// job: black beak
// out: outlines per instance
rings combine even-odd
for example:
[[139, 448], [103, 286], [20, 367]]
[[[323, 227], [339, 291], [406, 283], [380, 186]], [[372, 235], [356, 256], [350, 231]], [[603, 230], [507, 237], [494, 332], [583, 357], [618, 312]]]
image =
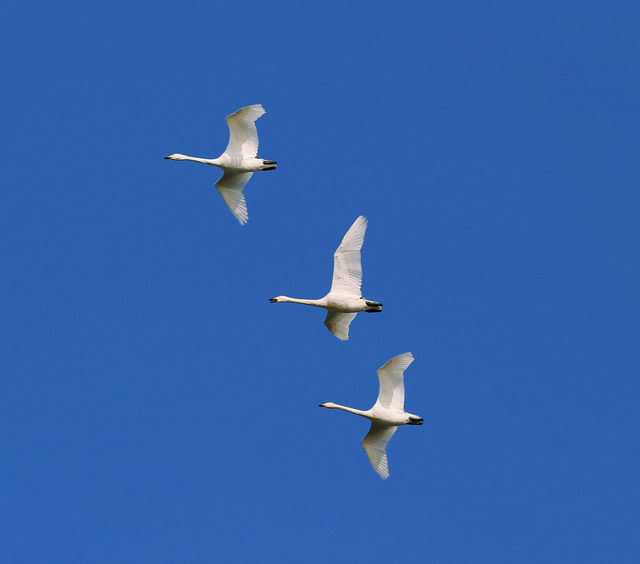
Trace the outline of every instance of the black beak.
[[171, 159], [169, 158], [171, 157], [167, 156], [163, 158], [166, 160]]
[[269, 301], [271, 303], [277, 303], [277, 299], [275, 298], [270, 298]]

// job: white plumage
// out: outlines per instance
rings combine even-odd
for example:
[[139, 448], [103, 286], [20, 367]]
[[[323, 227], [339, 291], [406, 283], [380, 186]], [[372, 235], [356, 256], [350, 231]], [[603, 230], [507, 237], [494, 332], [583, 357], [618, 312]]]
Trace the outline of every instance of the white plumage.
[[299, 299], [281, 295], [269, 300], [273, 303], [296, 303], [324, 308], [328, 310], [325, 323], [331, 333], [342, 340], [347, 340], [349, 336], [349, 325], [358, 312], [380, 312], [382, 308], [382, 303], [367, 300], [362, 296], [361, 289], [362, 280], [361, 251], [368, 222], [364, 216], [359, 216], [344, 236], [341, 243], [334, 254], [334, 268], [331, 289], [322, 299]]
[[387, 444], [397, 429], [398, 425], [422, 425], [423, 420], [420, 416], [406, 412], [404, 408], [404, 387], [403, 374], [405, 369], [413, 362], [414, 358], [411, 353], [407, 352], [391, 359], [377, 371], [380, 386], [378, 397], [372, 408], [368, 410], [360, 410], [329, 402], [319, 405], [327, 408], [344, 410], [367, 418], [372, 421], [370, 429], [361, 442], [371, 464], [378, 474], [384, 479], [388, 478], [389, 474], [388, 460], [386, 450]]
[[243, 193], [243, 189], [255, 171], [264, 170], [274, 170], [277, 166], [277, 162], [262, 159], [257, 157], [259, 143], [255, 121], [266, 112], [260, 104], [240, 108], [226, 118], [230, 134], [228, 145], [220, 157], [213, 159], [198, 158], [176, 153], [164, 158], [174, 160], [187, 160], [215, 166], [224, 169], [224, 175], [214, 185], [234, 215], [243, 226], [248, 220], [248, 213], [245, 199]]

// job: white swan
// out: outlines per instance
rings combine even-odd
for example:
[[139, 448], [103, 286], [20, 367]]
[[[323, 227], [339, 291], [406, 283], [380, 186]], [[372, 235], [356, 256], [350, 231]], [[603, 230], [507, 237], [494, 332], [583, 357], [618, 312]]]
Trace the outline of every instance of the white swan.
[[165, 159], [178, 160], [187, 160], [220, 167], [224, 170], [223, 176], [216, 182], [215, 186], [234, 215], [243, 226], [248, 220], [248, 214], [245, 199], [242, 193], [243, 188], [251, 177], [254, 171], [265, 170], [274, 170], [278, 162], [257, 158], [258, 146], [258, 137], [256, 127], [254, 122], [266, 112], [260, 103], [242, 108], [226, 117], [230, 133], [230, 138], [227, 147], [220, 157], [213, 159], [206, 159], [177, 154], [168, 155]]
[[372, 421], [370, 429], [361, 442], [369, 460], [375, 470], [383, 479], [387, 479], [389, 474], [386, 445], [397, 429], [398, 425], [423, 425], [423, 419], [419, 416], [404, 411], [404, 391], [403, 372], [414, 360], [413, 354], [407, 352], [391, 359], [377, 371], [380, 384], [379, 394], [376, 402], [371, 409], [364, 411], [329, 402], [320, 404], [321, 407], [344, 410], [367, 418]]
[[298, 299], [280, 295], [270, 299], [270, 303], [296, 303], [325, 308], [328, 312], [324, 323], [332, 334], [342, 340], [348, 340], [349, 334], [349, 325], [358, 312], [381, 312], [383, 303], [367, 300], [361, 294], [362, 273], [360, 252], [362, 247], [367, 226], [367, 219], [363, 216], [359, 216], [344, 236], [341, 243], [334, 254], [334, 269], [331, 289], [329, 293], [320, 299]]

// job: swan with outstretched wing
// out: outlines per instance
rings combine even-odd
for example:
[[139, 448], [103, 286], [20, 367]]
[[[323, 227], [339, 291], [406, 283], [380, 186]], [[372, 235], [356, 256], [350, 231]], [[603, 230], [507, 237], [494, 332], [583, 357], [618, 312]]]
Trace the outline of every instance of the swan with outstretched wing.
[[371, 464], [378, 474], [385, 480], [389, 475], [389, 468], [386, 450], [387, 444], [400, 425], [422, 425], [424, 419], [417, 415], [409, 413], [404, 410], [404, 372], [414, 360], [413, 354], [408, 352], [392, 358], [377, 371], [380, 386], [378, 398], [372, 408], [368, 410], [361, 410], [329, 402], [320, 404], [320, 407], [338, 409], [359, 415], [371, 420], [370, 430], [361, 441], [363, 447]]
[[229, 208], [239, 222], [243, 225], [248, 222], [248, 213], [243, 191], [245, 186], [255, 171], [272, 170], [277, 167], [277, 161], [265, 160], [257, 157], [259, 141], [255, 121], [265, 113], [264, 108], [259, 104], [243, 107], [226, 117], [230, 135], [227, 147], [220, 157], [212, 159], [193, 157], [177, 153], [164, 157], [171, 160], [186, 160], [216, 166], [224, 170], [224, 175], [216, 182], [215, 186]]
[[342, 340], [349, 340], [349, 326], [358, 312], [382, 312], [382, 303], [365, 299], [361, 292], [362, 277], [361, 256], [361, 251], [368, 222], [364, 216], [359, 216], [344, 236], [334, 255], [334, 268], [331, 289], [322, 299], [299, 299], [281, 295], [269, 300], [273, 303], [296, 303], [325, 308], [328, 312], [324, 323], [332, 334]]

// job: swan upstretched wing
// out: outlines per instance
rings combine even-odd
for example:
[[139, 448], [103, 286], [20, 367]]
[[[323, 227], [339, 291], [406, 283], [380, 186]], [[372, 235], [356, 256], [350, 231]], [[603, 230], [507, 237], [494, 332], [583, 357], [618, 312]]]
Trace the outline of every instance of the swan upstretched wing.
[[324, 323], [332, 334], [342, 340], [348, 340], [349, 334], [349, 326], [352, 320], [356, 317], [357, 313], [345, 313], [330, 310], [327, 314]]
[[376, 403], [385, 408], [389, 408], [401, 411], [404, 411], [404, 398], [405, 392], [404, 388], [403, 375], [404, 371], [414, 360], [413, 356], [410, 352], [406, 352], [391, 359], [377, 371], [380, 384], [379, 395]]
[[361, 263], [361, 251], [368, 222], [364, 216], [359, 216], [344, 236], [341, 243], [334, 254], [334, 268], [331, 288], [331, 292], [335, 292], [351, 294], [361, 297], [362, 270]]
[[242, 225], [246, 224], [248, 220], [248, 213], [244, 196], [241, 192], [253, 173], [252, 172], [244, 173], [233, 173], [225, 171], [222, 177], [216, 182], [215, 186], [229, 208], [234, 215]]
[[397, 426], [385, 425], [376, 422], [372, 422], [370, 429], [366, 436], [361, 441], [363, 447], [371, 464], [381, 478], [387, 479], [389, 475], [388, 462], [386, 450], [386, 445], [397, 429]]
[[230, 133], [230, 137], [228, 145], [225, 152], [232, 156], [256, 157], [258, 150], [258, 136], [256, 127], [254, 122], [266, 112], [261, 104], [257, 104], [241, 108], [225, 118], [228, 125]]

